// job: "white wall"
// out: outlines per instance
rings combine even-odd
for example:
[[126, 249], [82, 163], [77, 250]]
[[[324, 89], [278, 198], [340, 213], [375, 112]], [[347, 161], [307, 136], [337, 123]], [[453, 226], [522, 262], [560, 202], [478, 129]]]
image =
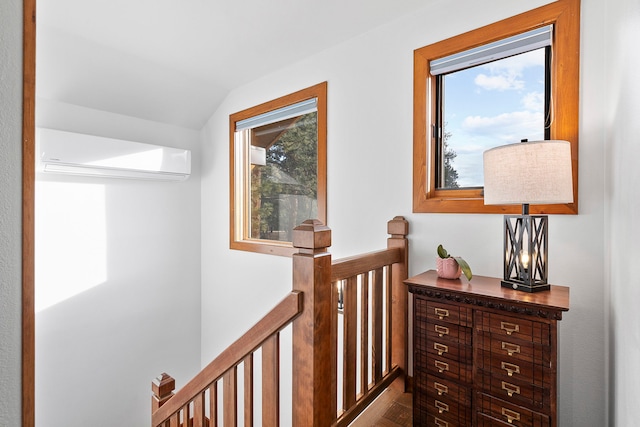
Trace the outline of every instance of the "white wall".
[[[200, 334], [200, 193], [199, 164], [196, 160], [191, 178], [184, 182], [160, 182], [37, 174], [36, 187], [36, 421], [42, 427], [141, 426], [150, 424], [150, 382], [163, 371], [175, 376], [179, 387], [199, 370]], [[37, 98], [37, 126], [190, 149], [195, 159], [199, 158], [199, 133], [194, 131]]]
[[21, 277], [21, 197], [22, 181], [21, 177], [22, 145], [22, 2], [18, 0], [0, 1], [0, 101], [0, 181], [0, 385], [0, 426], [20, 426], [21, 400]]
[[636, 306], [640, 298], [640, 283], [637, 272], [637, 262], [640, 252], [637, 244], [640, 234], [637, 215], [640, 210], [640, 201], [638, 197], [638, 183], [640, 179], [640, 171], [637, 166], [640, 150], [638, 140], [640, 133], [640, 84], [636, 73], [640, 66], [640, 55], [636, 44], [640, 37], [640, 0], [626, 0], [617, 2], [609, 2], [606, 10], [607, 24], [605, 65], [607, 69], [605, 84], [608, 95], [606, 101], [606, 126], [605, 143], [608, 162], [607, 206], [608, 232], [610, 236], [610, 244], [608, 248], [610, 291], [608, 302], [609, 319], [608, 338], [609, 350], [608, 365], [610, 380], [610, 425], [623, 426], [637, 425], [640, 418], [640, 361], [640, 312]]
[[[431, 43], [518, 13], [548, 1], [513, 2], [508, 0], [469, 1], [455, 0], [446, 2], [434, 2], [430, 7], [232, 91], [203, 131], [202, 236], [202, 364], [206, 363], [274, 305], [290, 288], [290, 259], [228, 250], [228, 118], [229, 114], [323, 81], [328, 80], [328, 225], [333, 229], [333, 258], [385, 246], [386, 221], [397, 215], [405, 215], [411, 223], [410, 275], [434, 267], [435, 249], [439, 243], [468, 260], [477, 275], [501, 275], [502, 219], [500, 215], [413, 214], [411, 205], [412, 119], [412, 82], [413, 50]], [[580, 205], [579, 216], [554, 216], [550, 218], [550, 278], [553, 283], [571, 286], [571, 309], [560, 323], [559, 426], [605, 426], [605, 322], [603, 301], [605, 296], [604, 247], [603, 81], [603, 15], [599, 0], [583, 0], [581, 76]]]

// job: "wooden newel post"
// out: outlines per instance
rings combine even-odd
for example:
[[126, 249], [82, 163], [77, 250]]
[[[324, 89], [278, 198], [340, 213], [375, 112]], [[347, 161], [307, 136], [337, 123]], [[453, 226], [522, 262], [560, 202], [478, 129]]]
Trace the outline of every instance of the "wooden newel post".
[[[392, 360], [392, 366], [396, 365], [402, 369], [404, 374], [404, 379], [406, 379], [408, 372], [408, 349], [407, 345], [408, 339], [408, 327], [407, 323], [408, 313], [408, 292], [404, 282], [408, 277], [408, 241], [407, 237], [409, 230], [408, 223], [403, 216], [397, 216], [388, 222], [388, 232], [391, 236], [388, 240], [387, 244], [388, 248], [400, 248], [403, 252], [403, 262], [392, 266], [392, 346], [391, 350]], [[402, 386], [406, 388], [406, 380]]]
[[156, 411], [174, 395], [175, 385], [175, 381], [169, 374], [164, 373], [152, 380], [152, 414]]
[[304, 311], [293, 321], [293, 396], [292, 421], [293, 427], [329, 427], [335, 420], [337, 411], [336, 392], [336, 339], [332, 335], [332, 326], [334, 314], [334, 305], [332, 300], [331, 271], [331, 255], [326, 250], [331, 244], [331, 230], [317, 220], [308, 220], [293, 230], [293, 245], [299, 252], [293, 255], [293, 290], [304, 292]]

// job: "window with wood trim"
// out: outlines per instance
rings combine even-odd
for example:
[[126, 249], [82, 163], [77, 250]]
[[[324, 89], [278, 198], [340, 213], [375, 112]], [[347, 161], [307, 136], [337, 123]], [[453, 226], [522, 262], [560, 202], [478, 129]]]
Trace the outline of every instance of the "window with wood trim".
[[[481, 157], [484, 150], [495, 146], [527, 139], [558, 139], [570, 141], [572, 148], [574, 202], [569, 204], [531, 206], [531, 212], [577, 214], [578, 198], [578, 137], [580, 0], [559, 0], [550, 4], [458, 36], [418, 49], [414, 53], [414, 123], [413, 212], [472, 213], [517, 213], [518, 206], [484, 206]], [[495, 96], [501, 91], [519, 92], [521, 107], [515, 108], [515, 97]], [[471, 98], [477, 98], [483, 89], [486, 93], [481, 107], [470, 110]], [[475, 122], [477, 134], [467, 133]], [[491, 131], [493, 140], [486, 138], [487, 130]], [[465, 100], [456, 105], [455, 98]], [[503, 121], [502, 130], [496, 123]]]
[[326, 224], [326, 96], [327, 86], [326, 82], [234, 114], [230, 115], [230, 192], [231, 198], [230, 247], [234, 249], [288, 256], [293, 254], [292, 230], [306, 219], [318, 219]]

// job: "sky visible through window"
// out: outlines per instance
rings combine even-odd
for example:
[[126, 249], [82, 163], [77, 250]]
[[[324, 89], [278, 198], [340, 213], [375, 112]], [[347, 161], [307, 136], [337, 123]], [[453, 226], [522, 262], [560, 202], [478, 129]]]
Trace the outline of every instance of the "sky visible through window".
[[544, 139], [544, 122], [545, 48], [536, 50], [446, 75], [444, 87], [444, 113], [445, 133], [449, 133], [448, 147], [457, 154], [451, 165], [458, 173], [458, 187], [483, 187], [483, 177], [482, 156], [484, 151], [495, 146], [518, 142], [525, 138], [531, 141]]

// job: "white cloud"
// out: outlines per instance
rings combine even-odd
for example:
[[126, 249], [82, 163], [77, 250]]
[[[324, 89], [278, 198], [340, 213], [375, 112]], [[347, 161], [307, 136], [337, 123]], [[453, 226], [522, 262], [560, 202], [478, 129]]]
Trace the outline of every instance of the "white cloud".
[[456, 152], [458, 154], [473, 154], [480, 153], [484, 152], [487, 148], [484, 144], [474, 143], [468, 143], [463, 146], [459, 147], [457, 147]]
[[471, 116], [465, 118], [462, 124], [462, 128], [468, 133], [483, 136], [489, 136], [493, 139], [504, 143], [509, 142], [518, 142], [521, 138], [536, 139], [542, 139], [543, 133], [540, 124], [543, 123], [543, 113], [530, 111], [519, 111], [515, 112], [504, 113], [493, 117]]
[[518, 79], [519, 75], [512, 75], [504, 74], [488, 76], [484, 74], [479, 74], [474, 78], [474, 83], [481, 88], [485, 90], [497, 90], [501, 91], [508, 90], [516, 90], [524, 88], [524, 80]]
[[497, 61], [491, 62], [478, 67], [487, 72], [478, 74], [474, 80], [474, 83], [481, 88], [487, 90], [497, 90], [501, 91], [510, 90], [519, 90], [524, 88], [525, 83], [522, 79], [524, 69], [533, 66], [544, 66], [544, 50], [538, 50], [534, 51], [502, 59]]
[[482, 68], [487, 70], [491, 73], [521, 74], [525, 68], [535, 66], [544, 66], [545, 54], [543, 49], [540, 49], [522, 54], [509, 57], [482, 65]]
[[544, 94], [539, 92], [530, 92], [525, 95], [522, 100], [522, 104], [526, 110], [538, 112], [544, 111]]

